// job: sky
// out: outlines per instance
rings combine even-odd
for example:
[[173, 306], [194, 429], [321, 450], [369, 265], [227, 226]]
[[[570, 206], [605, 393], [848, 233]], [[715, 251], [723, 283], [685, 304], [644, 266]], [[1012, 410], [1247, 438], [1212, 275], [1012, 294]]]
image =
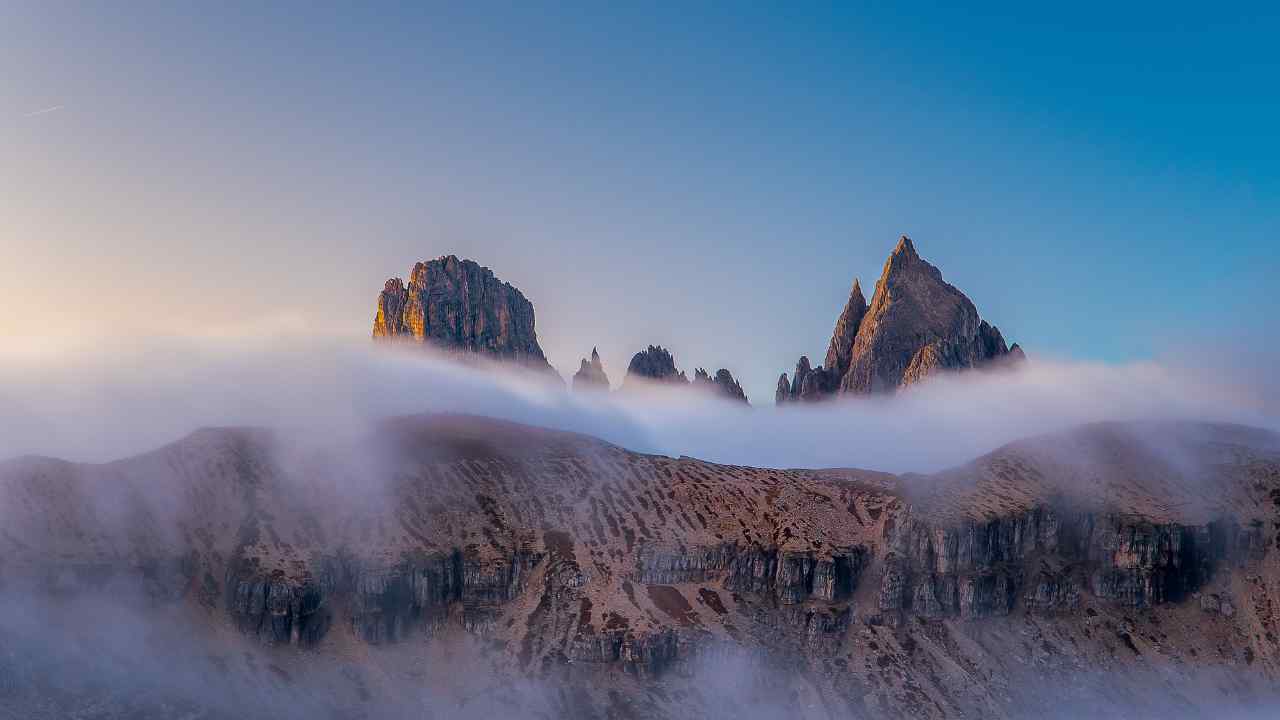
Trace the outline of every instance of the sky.
[[550, 360], [567, 377], [596, 345], [616, 385], [631, 355], [651, 342], [668, 346], [683, 369], [728, 367], [757, 404], [770, 402], [777, 377], [803, 353], [819, 359], [855, 276], [869, 289], [901, 233], [1028, 356], [1105, 363], [1276, 349], [1280, 259], [1280, 52], [1280, 6], [1158, 4], [989, 5], [980, 11], [912, 3], [907, 7], [788, 4], [365, 4], [337, 9], [326, 3], [139, 3], [0, 2], [0, 332], [5, 351], [96, 346], [103, 339], [289, 330], [329, 337], [368, 337], [381, 284], [419, 261], [448, 253], [473, 258], [522, 290], [535, 303], [539, 339]]

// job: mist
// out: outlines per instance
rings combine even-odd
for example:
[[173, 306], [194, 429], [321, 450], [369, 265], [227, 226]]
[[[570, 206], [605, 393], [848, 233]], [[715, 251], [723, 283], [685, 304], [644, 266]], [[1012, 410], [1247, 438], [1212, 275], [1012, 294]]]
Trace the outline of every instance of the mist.
[[[751, 409], [683, 388], [634, 388], [631, 382], [610, 393], [575, 393], [545, 377], [478, 363], [464, 365], [421, 350], [391, 349], [370, 344], [288, 336], [248, 336], [193, 339], [162, 339], [38, 355], [0, 354], [0, 458], [34, 453], [78, 461], [105, 462], [152, 449], [204, 426], [262, 426], [295, 430], [318, 440], [361, 430], [371, 421], [394, 415], [434, 412], [470, 413], [592, 435], [635, 451], [690, 456], [719, 463], [771, 467], [857, 467], [895, 472], [927, 472], [960, 463], [1021, 437], [1100, 420], [1177, 419], [1229, 422], [1280, 429], [1275, 386], [1261, 362], [1251, 369], [1150, 362], [1113, 365], [1035, 358], [1018, 370], [948, 374], [888, 396], [775, 407], [772, 398], [753, 397]], [[608, 368], [618, 384], [622, 369]]]
[[[393, 415], [456, 411], [588, 434], [637, 451], [690, 456], [728, 464], [781, 467], [852, 467], [923, 472], [955, 465], [1018, 438], [1099, 420], [1190, 418], [1280, 428], [1266, 375], [1171, 363], [1108, 365], [1036, 359], [1019, 369], [946, 375], [890, 396], [776, 408], [770, 398], [755, 398], [751, 408], [686, 388], [626, 386], [610, 393], [575, 393], [548, 377], [485, 364], [462, 364], [429, 352], [300, 337], [247, 335], [197, 339], [166, 339], [38, 356], [11, 353], [0, 360], [0, 458], [34, 453], [93, 463], [145, 452], [207, 426], [260, 426], [286, 430], [305, 445], [327, 447], [327, 473], [289, 472], [311, 484], [287, 490], [304, 513], [328, 506], [352, 513], [360, 502], [382, 502], [374, 456], [342, 458], [342, 443], [367, 432], [372, 422]], [[75, 583], [71, 593], [0, 578], [0, 717], [61, 717], [71, 708], [87, 717], [340, 717], [353, 707], [375, 718], [577, 717], [572, 689], [583, 677], [544, 678], [513, 685], [483, 644], [456, 628], [426, 642], [362, 648], [359, 659], [291, 648], [260, 647], [224, 624], [190, 614], [218, 611], [159, 601], [132, 587]], [[1270, 697], [1229, 677], [1201, 676], [1203, 687], [1182, 687], [1175, 696], [1159, 668], [1138, 668], [1122, 676], [1080, 675], [1068, 689], [1039, 686], [1045, 681], [1030, 672], [1018, 694], [1022, 703], [1043, 696], [1044, 706], [1026, 709], [1025, 717], [1069, 718], [1145, 707], [1150, 716], [1268, 717]], [[692, 691], [690, 712], [709, 718], [763, 719], [829, 716], [803, 674], [791, 673], [790, 660], [735, 647], [691, 661], [675, 681]], [[146, 545], [161, 552], [177, 524], [180, 489], [155, 481], [139, 493], [155, 511], [146, 525], [159, 539]], [[93, 495], [94, 517], [115, 535], [136, 521], [117, 507], [124, 498]], [[329, 487], [334, 478], [352, 479], [360, 488]]]

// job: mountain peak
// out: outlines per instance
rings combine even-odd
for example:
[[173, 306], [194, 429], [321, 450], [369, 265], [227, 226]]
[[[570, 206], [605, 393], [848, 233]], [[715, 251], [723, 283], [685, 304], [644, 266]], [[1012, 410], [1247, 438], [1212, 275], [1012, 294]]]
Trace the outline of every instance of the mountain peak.
[[688, 379], [684, 372], [677, 369], [672, 354], [661, 346], [649, 345], [646, 349], [635, 354], [629, 364], [626, 374], [627, 378], [636, 377], [642, 378], [652, 381], [688, 384]]
[[580, 362], [580, 368], [572, 379], [572, 389], [577, 390], [609, 390], [610, 383], [597, 350], [594, 346], [590, 358], [583, 358]]
[[889, 391], [923, 379], [940, 370], [981, 367], [1003, 356], [1022, 357], [1021, 349], [1012, 353], [996, 328], [982, 320], [970, 299], [943, 279], [941, 271], [919, 256], [912, 239], [903, 234], [887, 259], [869, 305], [863, 296], [859, 280], [855, 280], [850, 296], [835, 325], [823, 367], [812, 368], [798, 366], [789, 388], [784, 390], [781, 377], [776, 397], [787, 400], [816, 399], [840, 393], [864, 394]]
[[446, 255], [433, 260], [414, 263], [407, 286], [399, 277], [387, 280], [379, 296], [372, 334], [374, 340], [394, 340], [434, 347], [449, 352], [487, 356], [493, 359], [515, 362], [535, 369], [554, 372], [538, 343], [534, 326], [533, 304], [515, 287], [498, 279], [489, 268], [453, 255]]

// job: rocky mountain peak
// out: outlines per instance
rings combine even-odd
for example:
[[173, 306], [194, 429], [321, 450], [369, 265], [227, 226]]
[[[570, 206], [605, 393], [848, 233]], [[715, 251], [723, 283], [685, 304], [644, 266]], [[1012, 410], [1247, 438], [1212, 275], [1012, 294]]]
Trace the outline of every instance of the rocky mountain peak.
[[891, 254], [891, 259], [900, 255], [920, 259], [912, 240], [907, 234], [902, 234], [897, 244]]
[[579, 369], [572, 379], [572, 386], [574, 390], [609, 390], [610, 384], [597, 350], [594, 346], [590, 358], [591, 359], [582, 358]]
[[688, 379], [684, 372], [677, 369], [672, 354], [661, 346], [649, 345], [646, 349], [635, 354], [630, 362], [626, 373], [627, 378], [636, 377], [651, 381], [677, 383], [688, 383]]
[[407, 286], [399, 277], [387, 280], [379, 297], [372, 333], [374, 339], [414, 343], [464, 355], [473, 354], [554, 373], [537, 341], [533, 305], [517, 288], [498, 279], [491, 270], [472, 261], [449, 255], [413, 265]]
[[885, 392], [922, 380], [940, 370], [981, 367], [998, 358], [1022, 359], [1021, 349], [1012, 355], [998, 329], [981, 319], [973, 303], [959, 290], [945, 281], [940, 270], [919, 256], [913, 241], [904, 234], [886, 261], [869, 305], [864, 298], [856, 280], [849, 299], [837, 320], [823, 366], [811, 369], [803, 356], [787, 388], [780, 377], [776, 396], [781, 401], [825, 398], [839, 393], [862, 394]]

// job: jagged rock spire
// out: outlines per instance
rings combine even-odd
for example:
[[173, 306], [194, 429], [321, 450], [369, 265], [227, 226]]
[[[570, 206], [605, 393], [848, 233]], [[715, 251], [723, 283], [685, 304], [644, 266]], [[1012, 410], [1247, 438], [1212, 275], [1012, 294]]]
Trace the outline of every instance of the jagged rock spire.
[[589, 360], [583, 357], [579, 369], [572, 379], [572, 386], [574, 390], [609, 390], [610, 384], [597, 350], [594, 346]]
[[868, 307], [867, 302], [863, 295], [859, 280], [855, 278], [848, 300], [835, 325], [825, 359], [824, 368], [829, 372], [835, 373], [836, 377], [842, 377], [849, 367], [854, 339]]
[[998, 329], [981, 319], [972, 302], [960, 291], [943, 280], [940, 270], [920, 257], [910, 236], [902, 235], [885, 263], [869, 305], [863, 296], [859, 281], [855, 280], [849, 299], [836, 322], [823, 365], [812, 369], [804, 357], [788, 384], [785, 373], [779, 380], [775, 398], [780, 402], [827, 397], [837, 393], [863, 394], [889, 391], [923, 379], [940, 370], [982, 367], [1001, 357], [1014, 361], [1024, 358], [1021, 348], [1009, 349]]
[[694, 385], [708, 388], [723, 395], [728, 398], [747, 404], [749, 403], [744, 391], [729, 370], [722, 368], [717, 370], [713, 377], [703, 368], [699, 367], [695, 369]]
[[627, 379], [635, 377], [658, 382], [687, 383], [688, 379], [684, 372], [677, 369], [672, 354], [661, 346], [649, 345], [646, 349], [635, 354], [629, 364], [626, 374]]

